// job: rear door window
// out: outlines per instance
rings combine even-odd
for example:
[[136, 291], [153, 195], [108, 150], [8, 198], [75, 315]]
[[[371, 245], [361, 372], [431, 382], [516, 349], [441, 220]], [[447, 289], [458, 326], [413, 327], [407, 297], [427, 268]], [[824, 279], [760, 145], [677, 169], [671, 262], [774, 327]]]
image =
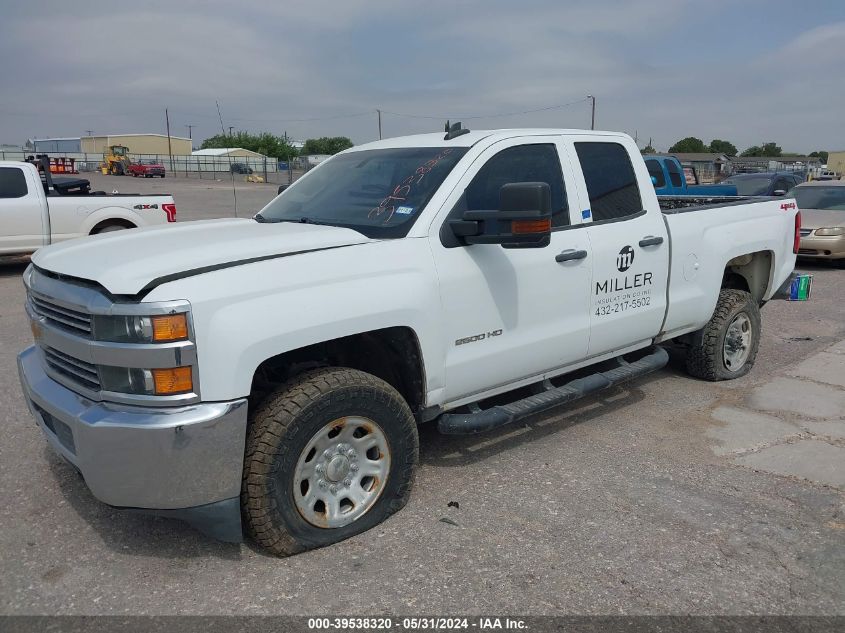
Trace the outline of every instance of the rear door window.
[[676, 162], [671, 160], [666, 162], [669, 175], [669, 178], [673, 187], [682, 187], [683, 177], [681, 171]]
[[654, 184], [656, 188], [661, 188], [665, 186], [665, 178], [660, 163], [657, 159], [649, 159], [645, 161], [650, 176], [654, 178]]
[[620, 219], [636, 215], [644, 211], [636, 176], [628, 152], [621, 144], [610, 142], [576, 142], [575, 147], [582, 170], [590, 201], [593, 222]]
[[0, 198], [18, 198], [26, 196], [28, 192], [25, 176], [22, 169], [14, 167], [0, 167]]

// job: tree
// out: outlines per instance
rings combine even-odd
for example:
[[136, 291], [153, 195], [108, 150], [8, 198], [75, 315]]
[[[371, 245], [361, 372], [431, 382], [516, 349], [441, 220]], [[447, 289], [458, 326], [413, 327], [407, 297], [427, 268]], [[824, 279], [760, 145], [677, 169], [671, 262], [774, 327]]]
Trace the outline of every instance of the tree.
[[672, 145], [669, 149], [669, 153], [702, 153], [707, 152], [707, 147], [701, 139], [694, 137], [687, 137]]
[[649, 143], [648, 145], [641, 150], [641, 153], [645, 155], [646, 154], [656, 154], [656, 149]]
[[346, 137], [321, 137], [314, 139], [307, 139], [301, 152], [302, 155], [308, 155], [319, 154], [332, 155], [349, 148], [353, 147], [352, 141]]
[[781, 156], [782, 152], [782, 148], [773, 142], [768, 142], [763, 145], [764, 156], [768, 156], [777, 157]]
[[241, 148], [257, 152], [266, 156], [278, 159], [287, 159], [298, 154], [298, 150], [286, 142], [285, 137], [278, 137], [268, 132], [264, 132], [257, 134], [252, 134], [248, 132], [238, 132], [232, 135], [221, 134], [205, 139], [201, 145], [201, 149], [212, 148]]
[[774, 142], [768, 142], [761, 146], [751, 146], [742, 152], [741, 156], [746, 157], [778, 157], [782, 155], [782, 148]]
[[727, 141], [718, 139], [713, 139], [710, 144], [709, 149], [710, 152], [724, 154], [728, 156], [737, 156], [738, 151], [735, 145]]
[[827, 163], [829, 155], [827, 151], [814, 151], [807, 156], [812, 157], [816, 157], [820, 159], [822, 163]]

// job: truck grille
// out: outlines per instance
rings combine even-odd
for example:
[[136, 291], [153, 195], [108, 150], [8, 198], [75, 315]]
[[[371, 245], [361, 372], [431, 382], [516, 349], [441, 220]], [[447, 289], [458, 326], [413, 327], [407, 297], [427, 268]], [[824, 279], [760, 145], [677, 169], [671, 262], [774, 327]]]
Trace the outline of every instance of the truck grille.
[[89, 390], [100, 391], [101, 385], [97, 367], [90, 363], [78, 359], [52, 348], [44, 346], [42, 348], [45, 360], [49, 368], [73, 382]]
[[92, 319], [91, 315], [56, 304], [34, 294], [30, 294], [29, 299], [34, 312], [45, 319], [49, 324], [82, 337], [92, 338]]

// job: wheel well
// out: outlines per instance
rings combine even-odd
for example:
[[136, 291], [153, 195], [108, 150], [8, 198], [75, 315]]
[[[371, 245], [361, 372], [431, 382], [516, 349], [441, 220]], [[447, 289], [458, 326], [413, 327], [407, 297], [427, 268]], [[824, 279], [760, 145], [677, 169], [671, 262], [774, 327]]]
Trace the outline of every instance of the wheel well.
[[728, 262], [724, 270], [721, 288], [726, 289], [735, 289], [749, 292], [758, 303], [762, 302], [764, 294], [770, 283], [772, 263], [772, 253], [768, 251], [760, 251], [735, 257]]
[[89, 234], [92, 235], [97, 233], [110, 226], [120, 226], [127, 229], [136, 228], [135, 224], [127, 220], [119, 218], [109, 218], [111, 219], [104, 220], [95, 225], [91, 230]]
[[402, 395], [416, 416], [424, 406], [425, 375], [418, 340], [412, 329], [405, 327], [392, 327], [339, 338], [289, 351], [267, 359], [259, 365], [253, 377], [250, 397], [251, 404], [262, 399], [279, 384], [306, 370], [323, 366], [347, 367], [364, 371], [380, 378], [392, 386]]

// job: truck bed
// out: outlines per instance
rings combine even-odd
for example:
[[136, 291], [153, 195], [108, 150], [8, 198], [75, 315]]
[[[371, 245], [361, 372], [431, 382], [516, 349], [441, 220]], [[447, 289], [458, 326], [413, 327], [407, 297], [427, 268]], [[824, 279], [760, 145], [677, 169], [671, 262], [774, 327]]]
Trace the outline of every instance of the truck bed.
[[700, 210], [716, 207], [732, 206], [741, 205], [769, 200], [772, 198], [749, 196], [668, 196], [658, 196], [660, 207], [664, 214], [669, 214]]

